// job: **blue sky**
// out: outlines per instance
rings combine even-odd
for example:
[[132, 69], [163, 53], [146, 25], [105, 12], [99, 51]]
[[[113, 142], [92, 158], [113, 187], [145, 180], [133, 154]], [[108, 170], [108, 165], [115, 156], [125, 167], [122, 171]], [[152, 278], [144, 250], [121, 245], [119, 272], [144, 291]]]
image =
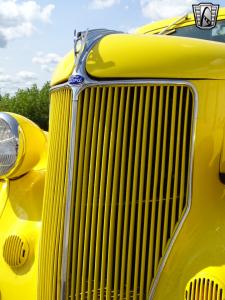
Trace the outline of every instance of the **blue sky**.
[[[158, 19], [179, 15], [191, 10], [192, 0], [82, 0], [68, 0], [64, 1], [38, 0], [0, 0], [0, 90], [1, 94], [8, 92], [13, 93], [19, 88], [30, 87], [33, 83], [37, 83], [40, 87], [46, 80], [50, 80], [52, 71], [57, 63], [73, 46], [73, 29], [84, 30], [88, 28], [104, 28], [115, 29], [123, 31], [130, 31], [135, 28]], [[225, 0], [213, 1], [225, 7]]]

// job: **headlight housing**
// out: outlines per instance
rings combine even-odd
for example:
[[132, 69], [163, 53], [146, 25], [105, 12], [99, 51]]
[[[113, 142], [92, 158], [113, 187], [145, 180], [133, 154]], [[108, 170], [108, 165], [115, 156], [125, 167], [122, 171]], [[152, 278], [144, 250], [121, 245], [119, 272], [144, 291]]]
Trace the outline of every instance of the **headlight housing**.
[[45, 134], [38, 126], [31, 121], [26, 118], [19, 115], [13, 113], [9, 113], [1, 112], [0, 115], [0, 178], [13, 178], [18, 177], [26, 173], [32, 169], [40, 160], [43, 153], [45, 152], [47, 143]]
[[9, 115], [2, 113], [0, 113], [0, 176], [4, 176], [5, 175], [15, 166], [18, 154], [18, 141], [19, 137], [18, 128], [18, 124], [16, 120]]

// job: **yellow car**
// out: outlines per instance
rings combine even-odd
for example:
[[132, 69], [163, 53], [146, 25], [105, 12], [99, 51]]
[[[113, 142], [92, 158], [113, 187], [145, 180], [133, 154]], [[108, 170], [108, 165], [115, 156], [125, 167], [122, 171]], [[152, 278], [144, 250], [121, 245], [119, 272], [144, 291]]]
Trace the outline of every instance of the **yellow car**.
[[0, 113], [0, 250], [0, 300], [142, 299], [155, 300], [225, 300], [225, 85], [225, 9], [220, 8], [216, 27], [205, 30], [197, 28], [192, 14], [151, 24], [139, 29], [133, 35], [107, 30], [92, 30], [75, 34], [74, 48], [58, 66], [52, 79], [49, 134], [42, 131], [33, 123], [23, 117], [10, 113]]

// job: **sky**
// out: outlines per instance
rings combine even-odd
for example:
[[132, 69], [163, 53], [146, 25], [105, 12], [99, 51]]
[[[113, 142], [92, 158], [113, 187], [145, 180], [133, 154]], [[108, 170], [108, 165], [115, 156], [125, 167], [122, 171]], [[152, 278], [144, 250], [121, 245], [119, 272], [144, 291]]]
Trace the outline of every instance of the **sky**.
[[[78, 31], [96, 28], [105, 28], [118, 30], [127, 32], [131, 32], [138, 27], [157, 20], [169, 17], [178, 16], [191, 11], [194, 0], [82, 0], [66, 0], [62, 1], [42, 0], [0, 0], [0, 95], [7, 93], [13, 94], [20, 88], [26, 88], [35, 83], [40, 87], [47, 81], [51, 79], [52, 72], [59, 61], [73, 46], [73, 34], [75, 28]], [[212, 2], [225, 7], [225, 0], [218, 0]]]

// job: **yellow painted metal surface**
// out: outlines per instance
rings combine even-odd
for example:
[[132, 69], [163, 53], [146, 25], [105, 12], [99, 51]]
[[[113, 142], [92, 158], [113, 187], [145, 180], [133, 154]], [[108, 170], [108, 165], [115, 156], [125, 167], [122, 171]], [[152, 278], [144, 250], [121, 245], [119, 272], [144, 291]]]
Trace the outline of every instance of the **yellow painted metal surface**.
[[50, 132], [49, 135], [50, 142], [48, 161], [43, 211], [43, 217], [42, 234], [40, 252], [40, 265], [38, 283], [38, 300], [60, 299], [61, 283], [62, 244], [64, 231], [64, 215], [67, 191], [68, 169], [69, 146], [70, 126], [72, 99], [72, 93], [70, 89], [64, 89], [61, 91], [56, 91], [51, 94]]
[[0, 203], [0, 218], [2, 214], [2, 212], [3, 212], [7, 201], [8, 195], [8, 189], [9, 187], [8, 180], [0, 180], [0, 200], [1, 198]]
[[100, 41], [91, 51], [86, 62], [86, 68], [89, 75], [98, 78], [179, 78], [221, 79], [225, 79], [225, 44], [196, 39], [171, 36], [147, 35], [121, 35], [115, 35], [107, 36]]
[[[39, 242], [41, 227], [41, 222], [42, 202], [44, 187], [45, 171], [32, 171], [24, 176], [15, 180], [2, 180], [2, 184], [4, 184], [4, 190], [0, 192], [8, 194], [0, 198], [0, 202], [5, 201], [4, 209], [1, 211], [0, 226], [0, 247], [1, 251], [0, 260], [0, 282], [1, 300], [15, 300], [13, 299], [33, 300], [37, 299], [37, 280], [38, 268], [39, 246]], [[25, 238], [29, 247], [29, 255], [23, 263], [19, 264], [20, 257], [18, 257], [24, 253], [11, 251], [8, 255], [8, 261], [3, 255], [3, 249], [6, 248], [7, 239], [11, 236], [16, 236]], [[19, 251], [21, 249], [14, 247]]]
[[74, 68], [74, 52], [75, 51], [71, 50], [58, 65], [52, 77], [51, 82], [51, 86], [65, 82], [66, 82], [69, 77], [72, 73]]
[[[38, 270], [39, 242], [41, 227], [41, 219], [47, 155], [47, 143], [46, 136], [35, 124], [21, 116], [10, 113], [16, 119], [19, 124], [19, 147], [17, 164], [8, 177], [0, 180], [0, 255], [0, 286], [1, 300], [15, 300], [13, 299], [33, 300], [37, 299], [37, 278]], [[11, 176], [17, 178], [9, 179]]]

